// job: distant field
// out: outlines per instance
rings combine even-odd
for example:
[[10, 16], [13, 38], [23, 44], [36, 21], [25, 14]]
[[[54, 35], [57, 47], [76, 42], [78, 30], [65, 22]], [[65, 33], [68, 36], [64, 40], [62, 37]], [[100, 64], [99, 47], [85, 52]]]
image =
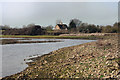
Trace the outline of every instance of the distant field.
[[33, 36], [29, 35], [0, 35], [1, 38], [49, 38], [62, 39], [102, 39], [106, 36], [92, 36], [94, 35], [86, 36], [59, 36], [45, 35], [37, 35]]
[[[2, 39], [2, 40], [0, 40], [1, 41], [3, 42], [1, 43], [3, 46], [4, 44], [21, 44], [21, 43], [47, 43], [47, 42], [62, 42], [59, 40], [59, 41], [58, 40], [48, 40], [48, 41], [22, 41], [22, 40], [27, 40], [27, 39]], [[29, 39], [28, 40], [29, 40]]]

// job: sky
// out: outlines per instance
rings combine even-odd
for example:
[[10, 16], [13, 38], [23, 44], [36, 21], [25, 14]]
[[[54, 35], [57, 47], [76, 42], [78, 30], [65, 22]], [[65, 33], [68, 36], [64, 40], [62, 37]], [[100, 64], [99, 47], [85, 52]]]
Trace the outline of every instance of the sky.
[[120, 0], [0, 0], [0, 2], [119, 2]]
[[45, 26], [51, 25], [55, 26], [56, 24], [56, 20], [60, 20], [64, 23], [69, 24], [70, 20], [76, 18], [82, 21], [83, 22], [91, 24], [102, 25], [111, 25], [118, 21], [118, 2], [3, 2], [1, 3], [0, 4], [0, 23], [4, 25], [10, 25], [12, 27], [22, 27], [23, 25], [32, 24], [30, 23], [38, 24], [44, 27]]

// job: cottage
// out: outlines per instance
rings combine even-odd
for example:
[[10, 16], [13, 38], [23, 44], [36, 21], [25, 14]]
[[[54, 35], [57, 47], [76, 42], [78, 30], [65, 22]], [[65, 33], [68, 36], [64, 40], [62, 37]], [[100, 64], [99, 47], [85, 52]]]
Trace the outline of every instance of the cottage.
[[55, 30], [67, 30], [67, 25], [65, 24], [58, 24], [55, 26]]

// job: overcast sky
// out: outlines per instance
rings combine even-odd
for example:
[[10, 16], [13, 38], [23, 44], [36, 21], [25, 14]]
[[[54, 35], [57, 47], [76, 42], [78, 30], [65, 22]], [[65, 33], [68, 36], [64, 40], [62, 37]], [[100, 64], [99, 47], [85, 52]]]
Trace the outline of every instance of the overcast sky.
[[22, 25], [26, 25], [32, 23], [38, 24], [42, 26], [52, 25], [55, 26], [56, 22], [56, 20], [60, 20], [64, 23], [69, 24], [69, 21], [74, 18], [76, 18], [82, 21], [82, 22], [86, 22], [91, 24], [106, 25], [110, 24], [111, 25], [117, 21], [118, 19], [118, 3], [116, 2], [4, 2], [6, 3], [2, 3], [2, 5], [0, 7], [0, 17], [2, 18], [2, 22], [0, 19], [0, 23], [12, 26], [13, 27], [22, 27]]

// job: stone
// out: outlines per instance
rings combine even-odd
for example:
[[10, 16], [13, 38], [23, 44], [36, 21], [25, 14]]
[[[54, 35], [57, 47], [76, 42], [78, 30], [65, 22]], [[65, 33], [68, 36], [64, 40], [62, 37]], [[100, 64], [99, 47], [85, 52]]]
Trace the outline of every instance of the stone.
[[46, 59], [43, 64], [46, 64], [47, 63]]

